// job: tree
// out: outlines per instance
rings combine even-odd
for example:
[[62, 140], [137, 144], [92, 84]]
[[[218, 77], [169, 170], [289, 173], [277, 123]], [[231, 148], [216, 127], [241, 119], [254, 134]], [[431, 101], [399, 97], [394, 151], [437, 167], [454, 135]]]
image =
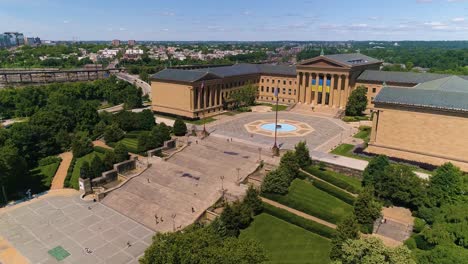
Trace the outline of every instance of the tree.
[[228, 204], [227, 204], [224, 209], [222, 213], [221, 212], [220, 220], [225, 229], [225, 236], [237, 237], [240, 233], [240, 215], [238, 211], [236, 211], [234, 207]]
[[279, 168], [273, 171], [270, 171], [265, 177], [262, 184], [261, 188], [261, 192], [263, 193], [282, 194], [286, 194], [288, 191], [289, 186], [291, 182], [291, 179], [287, 171], [284, 170]]
[[122, 143], [121, 142], [117, 143], [114, 149], [114, 151], [116, 158], [115, 162], [118, 163], [127, 160], [129, 156], [128, 152], [128, 148]]
[[153, 114], [151, 110], [147, 109], [146, 109], [139, 113], [139, 119], [140, 123], [139, 125], [139, 129], [144, 130], [151, 130], [155, 125], [155, 119]]
[[312, 164], [312, 160], [310, 156], [309, 150], [305, 141], [301, 141], [295, 145], [295, 154], [297, 159], [298, 165], [299, 163], [300, 168], [304, 169]]
[[113, 164], [116, 163], [117, 158], [114, 152], [115, 151], [106, 151], [105, 155], [103, 159], [103, 162], [105, 170], [109, 170], [113, 168]]
[[287, 173], [290, 178], [290, 182], [298, 176], [300, 167], [298, 161], [297, 157], [294, 152], [290, 151], [287, 151], [283, 156], [280, 161], [279, 167], [283, 169]]
[[375, 187], [375, 193], [377, 197], [391, 202], [397, 205], [409, 207], [409, 208], [414, 210], [427, 203], [426, 186], [425, 188], [426, 182], [415, 174], [409, 166], [392, 164], [386, 167], [381, 179], [375, 182], [374, 189]]
[[367, 99], [367, 91], [366, 87], [362, 86], [360, 86], [351, 92], [351, 93], [348, 99], [348, 100], [345, 111], [347, 116], [360, 116], [366, 109], [368, 100]]
[[390, 165], [390, 163], [388, 157], [383, 155], [379, 155], [371, 160], [366, 167], [363, 172], [363, 177], [362, 184], [365, 186], [369, 185], [373, 185], [382, 178], [382, 176], [384, 173], [386, 167]]
[[335, 263], [346, 264], [377, 264], [375, 263], [384, 264], [416, 264], [416, 262], [412, 259], [411, 252], [405, 245], [394, 248], [386, 247], [380, 239], [375, 237], [368, 237], [357, 240], [348, 240], [342, 244], [342, 254]]
[[125, 133], [122, 129], [121, 130], [117, 124], [112, 124], [108, 126], [107, 126], [104, 133], [104, 138], [108, 143], [112, 142], [116, 142], [124, 138]]
[[223, 238], [214, 231], [211, 226], [203, 227], [194, 225], [187, 228], [183, 231], [168, 233], [159, 233], [154, 236], [152, 244], [146, 250], [144, 255], [140, 260], [141, 264], [171, 263], [192, 264], [190, 263], [223, 264], [258, 264], [263, 262], [267, 259], [264, 251], [258, 243], [248, 239], [238, 239], [234, 237]]
[[248, 85], [242, 87], [236, 91], [230, 96], [233, 101], [236, 109], [237, 108], [241, 106], [251, 106], [255, 104], [256, 96], [257, 98], [258, 91], [256, 87], [249, 83]]
[[93, 151], [93, 145], [91, 139], [84, 133], [78, 133], [73, 140], [72, 145], [72, 149], [73, 155], [76, 159], [77, 158], [81, 157]]
[[92, 173], [90, 169], [90, 166], [88, 161], [84, 161], [81, 166], [80, 169], [80, 178], [84, 179], [91, 178], [92, 178]]
[[104, 169], [104, 165], [101, 159], [96, 155], [95, 155], [92, 160], [90, 164], [90, 173], [91, 171], [90, 177], [91, 179], [95, 178], [100, 177]]
[[430, 177], [428, 191], [428, 196], [430, 203], [434, 206], [439, 206], [442, 204], [453, 203], [460, 199], [464, 191], [463, 189], [464, 185], [463, 174], [459, 168], [455, 166], [451, 163], [446, 163], [441, 166], [437, 168], [433, 176]]
[[177, 118], [174, 123], [173, 128], [174, 134], [177, 136], [183, 136], [187, 133], [187, 129], [186, 125], [181, 118]]
[[372, 188], [366, 187], [361, 191], [356, 200], [354, 204], [354, 213], [357, 221], [361, 226], [361, 231], [368, 234], [372, 233], [373, 229], [373, 224], [376, 219], [381, 216], [381, 211], [382, 205], [377, 201], [376, 201], [373, 195], [374, 192]]
[[243, 201], [243, 203], [247, 204], [249, 208], [250, 207], [254, 216], [262, 212], [263, 208], [263, 204], [259, 196], [259, 192], [252, 186], [249, 186], [248, 191], [247, 189], [246, 195]]
[[355, 214], [350, 214], [341, 221], [337, 226], [336, 231], [333, 236], [331, 241], [332, 249], [331, 247], [330, 258], [333, 260], [339, 259], [339, 257], [343, 254], [342, 247], [343, 243], [350, 239], [352, 240], [359, 239], [359, 231], [360, 227], [354, 215]]

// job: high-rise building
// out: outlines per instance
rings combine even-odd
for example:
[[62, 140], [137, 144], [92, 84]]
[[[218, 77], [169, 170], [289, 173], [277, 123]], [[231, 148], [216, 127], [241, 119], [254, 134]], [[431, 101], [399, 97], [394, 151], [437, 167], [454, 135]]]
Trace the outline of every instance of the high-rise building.
[[132, 46], [136, 45], [136, 41], [134, 40], [128, 40], [128, 45], [130, 46]]
[[112, 45], [116, 47], [120, 46], [120, 40], [116, 39], [115, 39], [113, 40], [112, 41]]
[[25, 41], [24, 40], [24, 36], [22, 33], [16, 32], [5, 32], [4, 34], [0, 34], [0, 47], [8, 47], [19, 46], [24, 45]]

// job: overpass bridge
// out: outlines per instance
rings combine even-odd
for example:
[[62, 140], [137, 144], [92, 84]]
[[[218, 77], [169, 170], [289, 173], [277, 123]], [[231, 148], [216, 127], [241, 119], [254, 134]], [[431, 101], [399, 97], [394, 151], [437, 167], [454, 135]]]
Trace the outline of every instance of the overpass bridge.
[[51, 69], [38, 69], [30, 70], [8, 69], [0, 69], [0, 85], [5, 86], [9, 86], [33, 84], [43, 84], [61, 82], [90, 81], [109, 77], [112, 74], [118, 73], [121, 70], [114, 68], [109, 69], [73, 69], [69, 70]]

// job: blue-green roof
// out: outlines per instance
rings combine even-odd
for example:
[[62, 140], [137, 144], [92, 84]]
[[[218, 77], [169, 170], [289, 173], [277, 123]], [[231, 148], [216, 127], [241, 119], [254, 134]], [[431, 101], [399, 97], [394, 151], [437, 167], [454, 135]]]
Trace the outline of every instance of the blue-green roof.
[[468, 80], [465, 79], [458, 76], [451, 76], [442, 78], [426, 82], [419, 84], [412, 88], [390, 87], [384, 87], [375, 98], [374, 102], [378, 108], [380, 103], [381, 104], [403, 105], [427, 108], [448, 110], [468, 112]]

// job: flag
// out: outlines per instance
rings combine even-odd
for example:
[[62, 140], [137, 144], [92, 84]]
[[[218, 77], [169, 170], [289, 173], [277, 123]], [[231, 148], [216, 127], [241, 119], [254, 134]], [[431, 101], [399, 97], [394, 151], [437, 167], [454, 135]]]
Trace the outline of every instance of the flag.
[[278, 88], [274, 88], [275, 90], [274, 95], [277, 99], [279, 92], [279, 88], [277, 87]]

